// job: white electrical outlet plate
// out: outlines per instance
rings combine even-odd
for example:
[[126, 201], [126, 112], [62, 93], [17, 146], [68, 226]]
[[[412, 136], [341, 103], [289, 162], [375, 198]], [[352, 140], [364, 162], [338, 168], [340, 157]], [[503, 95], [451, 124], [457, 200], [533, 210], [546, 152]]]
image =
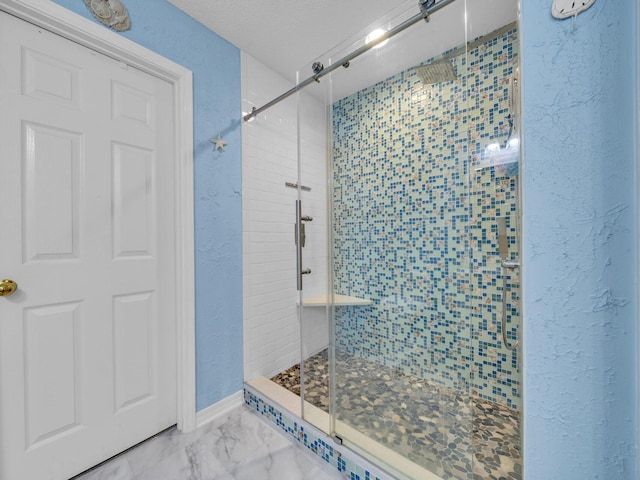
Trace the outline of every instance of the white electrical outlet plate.
[[554, 18], [562, 19], [575, 16], [587, 9], [596, 1], [594, 0], [554, 0], [552, 7], [552, 14]]

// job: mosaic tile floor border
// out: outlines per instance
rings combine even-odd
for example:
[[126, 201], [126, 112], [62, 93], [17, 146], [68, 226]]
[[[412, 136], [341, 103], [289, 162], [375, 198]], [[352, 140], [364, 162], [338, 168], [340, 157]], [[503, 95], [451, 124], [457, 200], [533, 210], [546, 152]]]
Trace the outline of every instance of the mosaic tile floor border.
[[288, 413], [271, 400], [263, 397], [261, 393], [245, 384], [244, 397], [246, 406], [256, 413], [264, 417], [296, 441], [329, 464], [342, 474], [343, 478], [354, 480], [394, 480], [394, 478], [347, 449], [334, 443], [328, 436], [294, 415]]

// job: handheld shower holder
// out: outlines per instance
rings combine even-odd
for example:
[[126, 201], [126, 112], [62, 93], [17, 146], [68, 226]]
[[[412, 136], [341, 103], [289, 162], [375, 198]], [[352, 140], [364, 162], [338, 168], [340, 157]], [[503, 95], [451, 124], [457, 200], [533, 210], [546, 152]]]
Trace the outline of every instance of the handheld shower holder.
[[506, 269], [512, 269], [519, 268], [520, 266], [520, 262], [518, 261], [509, 261], [502, 258], [500, 259], [501, 263], [501, 266]]

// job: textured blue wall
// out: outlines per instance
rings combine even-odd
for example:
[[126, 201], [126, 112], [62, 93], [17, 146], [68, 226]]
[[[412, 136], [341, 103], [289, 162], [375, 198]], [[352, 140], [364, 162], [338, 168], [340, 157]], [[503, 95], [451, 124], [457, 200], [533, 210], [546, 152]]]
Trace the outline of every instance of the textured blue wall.
[[[522, 0], [522, 34], [524, 126], [524, 300], [526, 309], [525, 330], [525, 470], [528, 479], [636, 478], [636, 333], [636, 272], [635, 233], [634, 80], [636, 76], [636, 1], [600, 0], [578, 18], [575, 31], [571, 32], [571, 20], [557, 21], [549, 15], [551, 0]], [[235, 122], [240, 114], [239, 51], [163, 0], [140, 0], [127, 3], [133, 19], [132, 30], [123, 35], [193, 70], [195, 100], [196, 278], [198, 405], [200, 409], [240, 389], [242, 380], [240, 129]], [[215, 160], [207, 139], [226, 128], [229, 144], [223, 157]], [[60, 4], [89, 18], [80, 0], [57, 0]]]
[[550, 16], [551, 0], [522, 0], [522, 34], [524, 141], [524, 273], [525, 335], [524, 434], [526, 479], [637, 479], [637, 370], [637, 290], [635, 154], [635, 85], [637, 62], [636, 1], [600, 0], [577, 18], [575, 31], [571, 30], [572, 20], [558, 21]]
[[[240, 124], [241, 110], [240, 51], [232, 45], [164, 0], [135, 0], [126, 3], [132, 22], [132, 28], [121, 35], [193, 71], [194, 91], [194, 139], [196, 287], [196, 351], [197, 409], [200, 410], [240, 390], [243, 382], [242, 359], [242, 267], [241, 248], [242, 242], [241, 199], [241, 139]], [[57, 3], [87, 18], [94, 19], [81, 0], [56, 0]], [[228, 143], [224, 153], [214, 153], [210, 138], [214, 137], [220, 132]]]

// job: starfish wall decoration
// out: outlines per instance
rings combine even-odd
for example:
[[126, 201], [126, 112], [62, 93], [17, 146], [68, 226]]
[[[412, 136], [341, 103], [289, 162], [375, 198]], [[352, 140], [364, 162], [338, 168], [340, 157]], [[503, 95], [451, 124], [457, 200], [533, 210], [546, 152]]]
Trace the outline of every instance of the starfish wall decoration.
[[221, 134], [219, 134], [217, 138], [212, 138], [210, 141], [215, 144], [214, 149], [214, 151], [219, 150], [223, 152], [225, 151], [224, 148], [228, 143], [222, 139]]

